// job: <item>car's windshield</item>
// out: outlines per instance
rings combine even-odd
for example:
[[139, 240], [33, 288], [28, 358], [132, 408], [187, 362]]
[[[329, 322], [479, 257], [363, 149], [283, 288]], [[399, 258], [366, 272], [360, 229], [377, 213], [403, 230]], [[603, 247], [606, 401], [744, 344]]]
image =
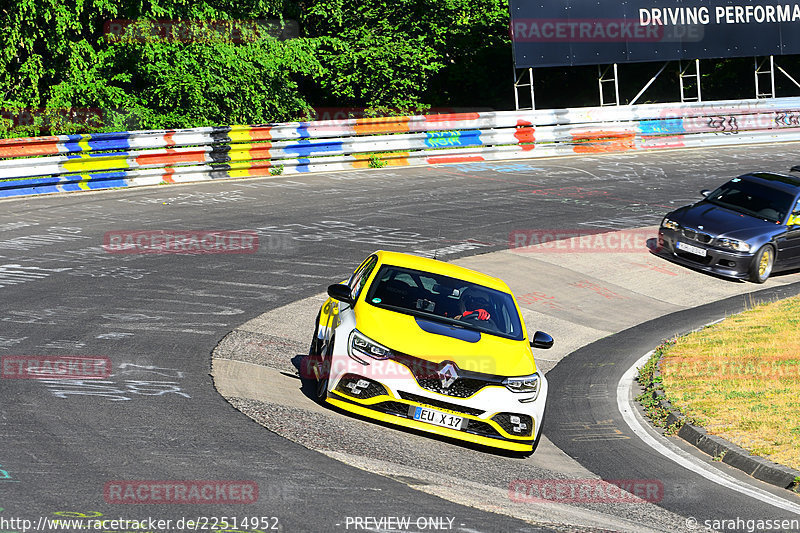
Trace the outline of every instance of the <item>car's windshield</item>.
[[469, 282], [441, 275], [393, 266], [385, 265], [380, 269], [367, 294], [366, 301], [372, 305], [484, 332], [518, 340], [522, 339], [522, 329], [518, 313], [512, 297], [506, 293]]
[[791, 206], [793, 198], [790, 194], [777, 189], [738, 178], [734, 178], [709, 194], [706, 200], [711, 203], [742, 213], [764, 219], [773, 222], [783, 222]]

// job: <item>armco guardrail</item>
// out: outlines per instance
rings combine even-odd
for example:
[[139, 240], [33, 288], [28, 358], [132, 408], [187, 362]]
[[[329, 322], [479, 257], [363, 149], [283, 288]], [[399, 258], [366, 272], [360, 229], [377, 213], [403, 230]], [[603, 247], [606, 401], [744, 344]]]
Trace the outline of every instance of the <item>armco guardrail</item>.
[[562, 109], [554, 110], [465, 113], [196, 128], [181, 130], [141, 131], [8, 139], [0, 141], [0, 197], [220, 179], [365, 168], [385, 164], [395, 166], [433, 164], [671, 148], [727, 145], [800, 140], [800, 98]]

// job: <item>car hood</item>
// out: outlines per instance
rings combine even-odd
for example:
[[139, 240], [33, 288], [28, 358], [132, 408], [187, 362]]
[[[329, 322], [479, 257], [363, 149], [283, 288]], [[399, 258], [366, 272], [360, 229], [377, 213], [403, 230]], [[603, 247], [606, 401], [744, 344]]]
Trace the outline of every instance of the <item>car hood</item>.
[[781, 227], [779, 224], [717, 206], [708, 202], [699, 202], [699, 203], [681, 208], [667, 215], [668, 218], [678, 223], [682, 226], [691, 228], [711, 235], [715, 237], [727, 237], [745, 240], [757, 235], [763, 235], [767, 232], [779, 231]]
[[[530, 346], [527, 342], [508, 339], [481, 332], [478, 336], [471, 330], [464, 328], [450, 327], [450, 325], [376, 307], [364, 303], [356, 308], [357, 329], [370, 338], [393, 350], [436, 363], [447, 361], [453, 362], [461, 369], [503, 376], [515, 376], [530, 375], [536, 371], [536, 367]], [[469, 339], [455, 338], [459, 336]]]

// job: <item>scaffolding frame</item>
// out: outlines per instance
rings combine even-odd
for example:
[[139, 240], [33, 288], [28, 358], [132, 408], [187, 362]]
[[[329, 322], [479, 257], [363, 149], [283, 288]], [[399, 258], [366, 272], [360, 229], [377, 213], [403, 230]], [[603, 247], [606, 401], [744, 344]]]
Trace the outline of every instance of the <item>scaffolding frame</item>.
[[[666, 61], [657, 72], [634, 97], [628, 104], [621, 104], [619, 94], [620, 85], [618, 64], [597, 65], [597, 76], [599, 103], [601, 107], [606, 106], [634, 105], [663, 72], [671, 61]], [[775, 71], [779, 72], [800, 89], [800, 83], [785, 70], [775, 62], [774, 55], [763, 57], [754, 57], [754, 83], [756, 99], [776, 98]], [[681, 103], [702, 102], [700, 58], [691, 60], [677, 60]], [[514, 97], [516, 110], [535, 110], [534, 77], [534, 67], [518, 68], [514, 66]], [[520, 107], [521, 93], [530, 98], [530, 107]], [[613, 84], [613, 93], [607, 100], [607, 86]], [[767, 78], [766, 86], [762, 78]]]

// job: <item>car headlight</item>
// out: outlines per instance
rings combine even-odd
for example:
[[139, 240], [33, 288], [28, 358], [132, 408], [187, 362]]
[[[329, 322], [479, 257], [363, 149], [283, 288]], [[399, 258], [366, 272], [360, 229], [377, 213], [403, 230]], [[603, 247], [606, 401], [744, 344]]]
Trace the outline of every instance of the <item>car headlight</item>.
[[350, 357], [363, 364], [367, 365], [369, 363], [359, 358], [358, 355], [364, 355], [374, 359], [382, 360], [390, 357], [392, 353], [391, 350], [379, 344], [361, 333], [357, 330], [353, 330], [349, 338], [348, 351]]
[[503, 385], [511, 391], [515, 393], [532, 393], [535, 395], [531, 398], [527, 398], [523, 401], [534, 401], [538, 395], [540, 384], [540, 378], [539, 373], [527, 376], [506, 378], [503, 382]]
[[722, 238], [717, 240], [717, 244], [721, 247], [730, 249], [741, 252], [749, 252], [751, 248], [750, 244], [746, 242], [734, 239]]
[[677, 231], [680, 227], [680, 225], [676, 222], [670, 219], [665, 217], [662, 221], [661, 226], [665, 228]]

